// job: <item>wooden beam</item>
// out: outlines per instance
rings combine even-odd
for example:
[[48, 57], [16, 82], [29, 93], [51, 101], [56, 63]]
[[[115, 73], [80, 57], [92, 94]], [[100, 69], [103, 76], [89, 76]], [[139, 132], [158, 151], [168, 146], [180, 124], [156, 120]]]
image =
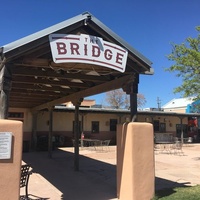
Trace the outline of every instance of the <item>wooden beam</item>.
[[33, 99], [33, 101], [38, 101], [36, 100], [40, 101], [45, 100], [48, 98], [53, 100], [54, 99], [57, 97], [58, 98], [62, 97], [61, 96], [55, 95], [53, 96], [47, 94], [46, 92], [46, 96], [44, 92], [43, 95], [37, 95], [37, 92], [36, 95], [32, 94], [31, 96], [30, 94], [23, 92], [25, 93], [15, 93], [11, 92], [13, 93], [10, 95], [10, 100], [17, 99], [21, 100], [19, 99], [29, 100]]
[[32, 110], [40, 110], [48, 107], [51, 106], [59, 105], [59, 104], [71, 101], [75, 99], [78, 99], [93, 95], [99, 94], [105, 92], [116, 89], [121, 88], [127, 81], [134, 80], [134, 76], [132, 75], [127, 75], [108, 82], [106, 82], [102, 84], [86, 89], [61, 98], [47, 103], [41, 105], [36, 107], [32, 108]]
[[9, 105], [9, 107], [13, 108], [17, 108], [15, 107], [20, 108], [32, 108], [32, 106], [35, 106], [42, 105], [34, 102], [25, 102], [27, 103], [21, 102], [10, 102]]
[[13, 69], [13, 75], [23, 76], [32, 77], [39, 77], [50, 78], [67, 79], [77, 79], [85, 81], [103, 82], [111, 80], [107, 77], [109, 76], [101, 76], [87, 75], [79, 73], [68, 73], [62, 70], [57, 72], [51, 69], [49, 69], [45, 68], [44, 70], [31, 67], [27, 68], [28, 67], [15, 67], [17, 68]]
[[25, 96], [23, 95], [27, 96], [25, 95], [30, 96], [41, 97], [45, 98], [49, 97], [62, 98], [60, 97], [67, 93], [63, 92], [65, 93], [60, 92], [50, 91], [41, 91], [31, 90], [30, 88], [30, 90], [18, 88], [12, 88], [12, 91], [11, 96], [16, 96], [14, 95], [21, 96]]
[[21, 66], [39, 68], [50, 68], [55, 70], [56, 71], [60, 69], [61, 69], [65, 70], [69, 72], [75, 70], [80, 70], [86, 72], [94, 71], [99, 73], [102, 74], [118, 74], [119, 72], [110, 68], [105, 67], [97, 65], [92, 64], [78, 63], [55, 63], [51, 60], [50, 59], [36, 58], [26, 57], [28, 58], [24, 58], [23, 61], [19, 61], [15, 62], [15, 66], [19, 67]]
[[55, 80], [51, 78], [47, 78], [45, 79], [40, 77], [34, 78], [36, 77], [20, 76], [13, 76], [12, 81], [12, 83], [16, 83], [31, 84], [44, 84], [54, 86], [64, 86], [73, 87], [86, 88], [89, 86], [83, 83], [77, 83], [66, 80], [68, 79]]
[[66, 94], [69, 94], [75, 92], [76, 90], [68, 88], [63, 88], [59, 86], [56, 86], [50, 87], [43, 85], [39, 84], [35, 85], [37, 84], [32, 84], [28, 83], [30, 84], [26, 83], [28, 84], [18, 83], [19, 84], [13, 83], [12, 86], [13, 89], [19, 89], [17, 88], [29, 90], [32, 91], [30, 90], [41, 91], [53, 91], [51, 92], [55, 91], [62, 92]]

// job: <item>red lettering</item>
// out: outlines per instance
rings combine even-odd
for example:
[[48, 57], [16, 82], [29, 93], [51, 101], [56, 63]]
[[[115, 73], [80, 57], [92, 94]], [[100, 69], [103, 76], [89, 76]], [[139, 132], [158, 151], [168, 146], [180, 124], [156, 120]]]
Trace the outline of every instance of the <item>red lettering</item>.
[[81, 55], [80, 54], [78, 50], [79, 50], [79, 45], [76, 43], [70, 43], [71, 54], [73, 54], [71, 55], [75, 54], [75, 51], [77, 55]]
[[88, 55], [87, 52], [88, 51], [87, 48], [87, 44], [84, 44], [84, 55], [88, 56], [86, 55]]
[[121, 64], [122, 64], [122, 60], [124, 55], [119, 53], [117, 53], [116, 58], [116, 63]]
[[110, 60], [112, 59], [112, 55], [113, 55], [111, 50], [110, 49], [106, 49], [104, 53], [104, 55], [105, 59]]
[[92, 46], [92, 56], [95, 57], [99, 57], [100, 55], [100, 48], [97, 46]]
[[59, 56], [61, 54], [66, 54], [67, 53], [66, 44], [62, 42], [58, 42], [56, 43]]

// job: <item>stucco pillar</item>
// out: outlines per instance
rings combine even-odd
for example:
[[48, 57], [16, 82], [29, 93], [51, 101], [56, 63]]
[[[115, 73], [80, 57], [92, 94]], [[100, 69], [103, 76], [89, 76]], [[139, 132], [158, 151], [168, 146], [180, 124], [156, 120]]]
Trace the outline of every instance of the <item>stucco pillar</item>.
[[[0, 119], [0, 130], [1, 138], [0, 143], [1, 145], [0, 150], [1, 148], [0, 155], [0, 199], [5, 200], [19, 200], [20, 192], [20, 180], [21, 172], [22, 150], [22, 122], [18, 121], [10, 120], [4, 120]], [[6, 132], [12, 133], [11, 134], [12, 141], [11, 144], [11, 156], [10, 158], [2, 159], [2, 153], [5, 152], [7, 140], [6, 138], [2, 138], [2, 135]]]
[[153, 197], [155, 188], [155, 178], [154, 155], [153, 128], [152, 124], [148, 123], [130, 122], [132, 123], [128, 123], [121, 125], [117, 125], [117, 197], [121, 200], [149, 200]]

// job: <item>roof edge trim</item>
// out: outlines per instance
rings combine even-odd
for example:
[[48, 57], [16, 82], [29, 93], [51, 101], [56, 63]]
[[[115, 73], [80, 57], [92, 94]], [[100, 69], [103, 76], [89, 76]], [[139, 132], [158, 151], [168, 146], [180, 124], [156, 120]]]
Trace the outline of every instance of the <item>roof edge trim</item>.
[[55, 32], [58, 30], [59, 30], [66, 27], [83, 20], [87, 18], [88, 14], [87, 15], [83, 15], [81, 14], [76, 16], [61, 22], [39, 31], [24, 37], [15, 41], [10, 43], [3, 46], [3, 53], [6, 54], [6, 53], [11, 51], [21, 46], [26, 45], [26, 44], [43, 37]]

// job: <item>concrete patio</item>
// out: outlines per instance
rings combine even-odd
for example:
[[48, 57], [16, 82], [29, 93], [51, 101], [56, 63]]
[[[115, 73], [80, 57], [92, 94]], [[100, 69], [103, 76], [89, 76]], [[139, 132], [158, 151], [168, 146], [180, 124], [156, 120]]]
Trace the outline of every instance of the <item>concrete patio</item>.
[[[80, 149], [80, 171], [74, 171], [74, 159], [73, 148], [60, 148], [54, 151], [52, 159], [48, 159], [48, 152], [29, 152], [23, 154], [23, 162], [28, 163], [33, 167], [33, 173], [30, 178], [29, 183], [29, 199], [46, 200], [46, 199], [55, 200], [112, 200], [117, 199], [116, 192], [116, 146], [110, 146], [109, 149], [104, 149], [103, 151], [100, 149], [84, 148]], [[193, 185], [200, 184], [200, 144], [193, 144], [183, 148], [184, 155], [182, 155], [163, 153], [155, 153], [155, 172], [156, 176], [155, 181], [156, 190], [178, 186]], [[24, 188], [21, 188], [21, 199], [23, 199], [24, 192]]]

